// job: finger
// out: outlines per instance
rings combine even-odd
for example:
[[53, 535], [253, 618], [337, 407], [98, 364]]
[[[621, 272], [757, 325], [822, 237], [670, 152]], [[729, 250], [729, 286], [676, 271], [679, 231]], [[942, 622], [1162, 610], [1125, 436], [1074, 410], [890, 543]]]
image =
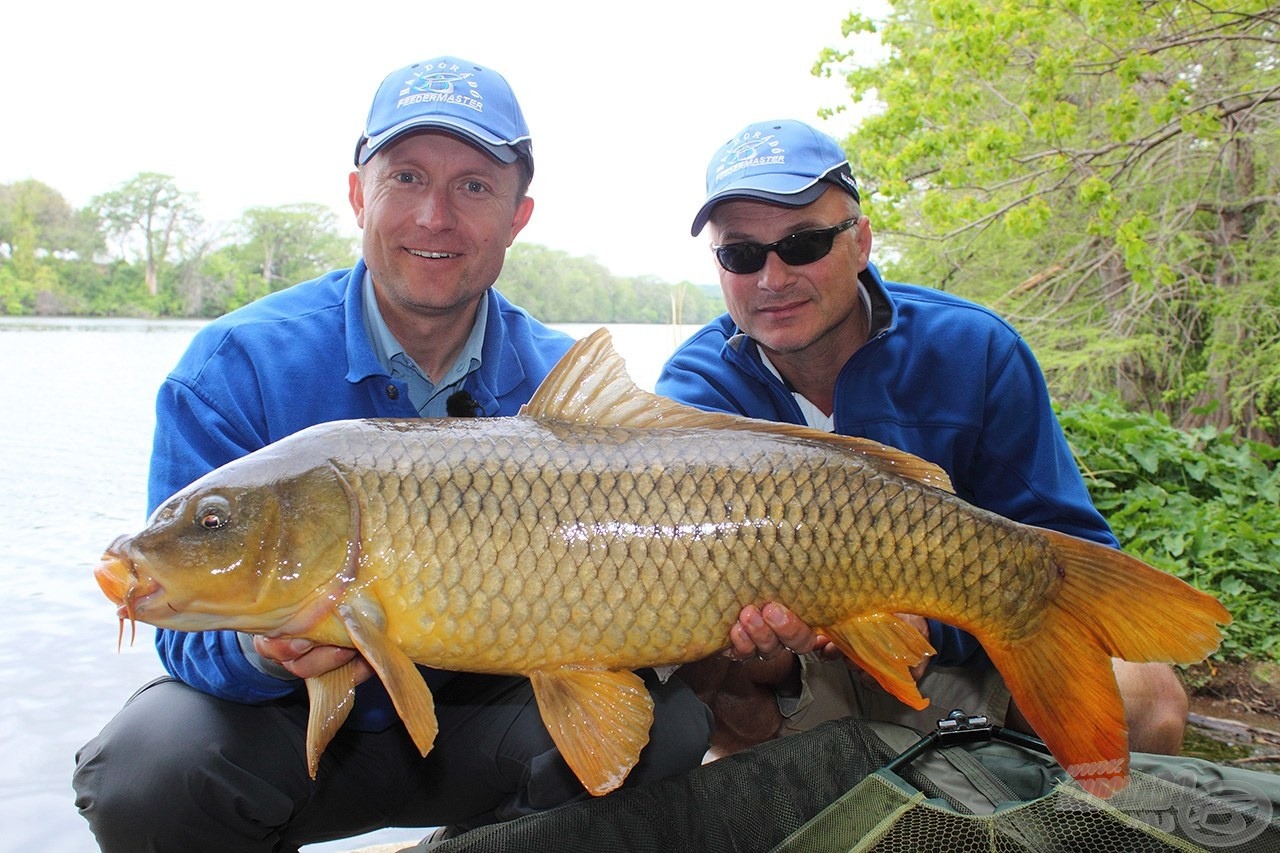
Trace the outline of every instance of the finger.
[[273, 638], [258, 635], [253, 638], [254, 649], [263, 658], [283, 664], [293, 661], [310, 651], [316, 645], [312, 642], [302, 638], [285, 638], [281, 637]]
[[927, 619], [925, 617], [913, 614], [896, 613], [895, 616], [904, 622], [918, 630], [926, 639], [929, 639], [929, 631]]
[[321, 675], [350, 662], [357, 656], [356, 650], [337, 646], [324, 645], [315, 647], [294, 659], [283, 663], [286, 669], [300, 678], [309, 678]]
[[[897, 613], [896, 616], [920, 632], [926, 641], [930, 640], [928, 623], [925, 617], [913, 614], [907, 614]], [[931, 656], [927, 654], [923, 659], [910, 667], [910, 672], [915, 681], [919, 682], [926, 672]]]
[[785, 607], [774, 602], [770, 602], [762, 609], [762, 616], [780, 645], [788, 650], [801, 654], [808, 652], [815, 647], [817, 635], [807, 624]]
[[376, 674], [372, 667], [363, 656], [352, 650], [354, 666], [353, 675], [354, 683], [358, 684], [362, 683], [372, 677]]
[[843, 652], [832, 642], [828, 638], [820, 636], [815, 644], [815, 649], [817, 649], [820, 657], [825, 660], [837, 660], [845, 657]]
[[752, 645], [755, 656], [763, 660], [769, 660], [785, 650], [784, 646], [777, 636], [773, 628], [766, 621], [761, 610], [752, 606], [747, 606], [741, 611], [738, 624]]
[[730, 630], [730, 648], [725, 652], [731, 659], [741, 661], [757, 656], [757, 646], [740, 623], [734, 623]]
[[737, 662], [752, 659], [768, 660], [780, 653], [781, 647], [770, 629], [765, 626], [758, 610], [753, 607], [746, 607], [740, 614], [739, 621], [730, 627], [730, 646], [724, 654]]

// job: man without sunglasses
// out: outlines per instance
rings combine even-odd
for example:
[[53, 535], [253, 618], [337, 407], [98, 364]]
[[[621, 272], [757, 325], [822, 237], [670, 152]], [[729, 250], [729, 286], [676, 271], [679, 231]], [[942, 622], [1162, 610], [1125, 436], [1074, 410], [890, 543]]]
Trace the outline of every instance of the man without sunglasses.
[[[656, 385], [659, 393], [696, 406], [871, 438], [928, 459], [947, 470], [961, 498], [1010, 518], [1117, 547], [1116, 538], [1092, 504], [1056, 417], [1040, 369], [1028, 346], [1005, 321], [978, 305], [930, 288], [885, 281], [870, 260], [872, 234], [846, 154], [834, 140], [802, 122], [785, 120], [752, 123], [715, 153], [707, 169], [707, 196], [691, 227], [695, 237], [707, 226], [728, 312], [692, 335], [668, 361]], [[1001, 679], [972, 635], [919, 616], [904, 617], [926, 635], [938, 654], [914, 671], [932, 705], [919, 713], [889, 697], [783, 606], [745, 607], [732, 633], [732, 657], [710, 660], [681, 670], [718, 714], [713, 746], [724, 752], [851, 714], [927, 731], [952, 707], [987, 715], [994, 724], [1024, 725]], [[1134, 751], [1175, 753], [1181, 745], [1187, 699], [1170, 666], [1116, 661]]]
[[[497, 70], [445, 55], [392, 71], [376, 91], [348, 179], [350, 204], [364, 238], [357, 264], [272, 294], [203, 327], [159, 391], [149, 493], [152, 508], [210, 470], [312, 425], [341, 419], [515, 415], [573, 341], [545, 326], [494, 290], [508, 248], [532, 216], [534, 202], [527, 192], [534, 173], [530, 132], [513, 90]], [[526, 678], [418, 668], [432, 692], [439, 733], [428, 756], [421, 756], [372, 667], [354, 648], [230, 631], [188, 632], [160, 629], [155, 642], [168, 676], [143, 687], [77, 756], [75, 800], [104, 852], [279, 853], [388, 826], [439, 827], [443, 836], [590, 797], [553, 744]], [[649, 669], [641, 671], [656, 705], [650, 740], [626, 783], [633, 786], [697, 767], [705, 753], [712, 720], [704, 705], [676, 678], [663, 682]], [[305, 681], [349, 665], [359, 685], [350, 715], [323, 752], [315, 779], [308, 774], [305, 745], [309, 708]]]

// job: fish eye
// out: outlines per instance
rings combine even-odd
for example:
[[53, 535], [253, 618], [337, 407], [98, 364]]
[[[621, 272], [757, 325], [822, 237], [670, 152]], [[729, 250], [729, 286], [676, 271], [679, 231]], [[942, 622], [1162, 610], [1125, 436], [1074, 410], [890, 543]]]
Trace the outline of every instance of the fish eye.
[[206, 530], [217, 530], [230, 524], [232, 520], [231, 503], [224, 497], [216, 495], [211, 495], [203, 498], [197, 503], [194, 515], [195, 523], [200, 527]]

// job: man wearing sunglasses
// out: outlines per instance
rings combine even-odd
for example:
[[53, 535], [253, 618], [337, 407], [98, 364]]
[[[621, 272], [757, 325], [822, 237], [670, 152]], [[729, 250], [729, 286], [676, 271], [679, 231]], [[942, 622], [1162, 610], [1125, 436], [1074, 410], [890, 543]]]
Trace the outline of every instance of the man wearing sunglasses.
[[[755, 122], [719, 148], [707, 168], [707, 195], [692, 224], [694, 237], [707, 228], [728, 312], [694, 334], [670, 358], [657, 382], [658, 393], [696, 406], [874, 439], [937, 463], [947, 471], [961, 497], [998, 514], [1117, 547], [1117, 540], [1093, 505], [1056, 417], [1040, 369], [1026, 344], [1010, 326], [985, 308], [933, 289], [885, 281], [869, 260], [873, 237], [847, 157], [836, 141], [801, 121]], [[729, 749], [854, 713], [926, 731], [951, 707], [986, 714], [995, 724], [1021, 724], [1007, 690], [973, 636], [935, 621], [907, 615], [939, 653], [914, 673], [933, 705], [919, 713], [899, 703], [842, 662], [833, 645], [815, 649], [820, 639], [783, 606], [745, 607], [732, 634], [734, 662], [713, 659], [682, 671], [717, 712], [716, 746]], [[1181, 744], [1187, 699], [1170, 666], [1115, 662], [1129, 718], [1131, 746], [1136, 751], [1176, 753]]]

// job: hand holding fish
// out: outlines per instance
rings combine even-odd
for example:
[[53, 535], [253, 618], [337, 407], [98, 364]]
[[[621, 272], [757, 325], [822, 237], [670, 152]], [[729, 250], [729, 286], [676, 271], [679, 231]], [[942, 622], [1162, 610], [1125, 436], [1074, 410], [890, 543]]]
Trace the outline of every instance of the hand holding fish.
[[305, 679], [322, 675], [354, 661], [353, 675], [355, 683], [361, 683], [374, 675], [373, 670], [354, 648], [318, 644], [303, 638], [273, 638], [255, 634], [253, 641], [253, 647], [256, 653], [264, 659], [278, 664], [294, 676]]
[[770, 602], [759, 608], [753, 605], [744, 607], [730, 630], [730, 648], [725, 652], [732, 660], [745, 661], [754, 658], [764, 661], [772, 660], [782, 653], [804, 654], [818, 647], [819, 636], [806, 624], [785, 607], [775, 602]]
[[[725, 652], [732, 660], [747, 661], [753, 658], [763, 661], [773, 661], [782, 651], [800, 654], [815, 651], [826, 660], [836, 660], [846, 657], [828, 637], [815, 631], [784, 606], [773, 601], [760, 608], [748, 606], [743, 609], [730, 632], [731, 647]], [[910, 614], [894, 614], [902, 621], [919, 631], [925, 639], [929, 638], [928, 622], [924, 617]], [[784, 671], [779, 671], [773, 679], [758, 670], [753, 674], [755, 682], [767, 684], [781, 683], [791, 671], [793, 665], [788, 661]], [[912, 676], [918, 682], [927, 668], [928, 657], [909, 668]], [[852, 661], [845, 659], [850, 668], [862, 672], [862, 668]], [[866, 675], [867, 682], [876, 684], [874, 677]]]

